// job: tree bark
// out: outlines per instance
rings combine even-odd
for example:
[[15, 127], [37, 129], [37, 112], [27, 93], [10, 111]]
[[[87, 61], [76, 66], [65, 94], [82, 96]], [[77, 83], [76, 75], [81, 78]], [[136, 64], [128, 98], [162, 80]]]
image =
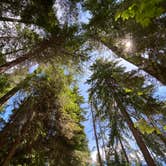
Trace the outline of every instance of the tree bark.
[[36, 46], [37, 47], [32, 50], [34, 51], [31, 51], [28, 53], [10, 62], [8, 62], [0, 66], [0, 74], [3, 73], [12, 67], [13, 67], [21, 63], [26, 61], [27, 60], [31, 59], [37, 55], [41, 52], [47, 49], [51, 43], [52, 40], [43, 40], [40, 44]]
[[12, 97], [19, 89], [19, 87], [18, 86], [13, 88], [3, 96], [0, 98], [0, 107], [6, 102], [11, 98], [9, 97]]
[[91, 108], [92, 120], [94, 133], [96, 144], [98, 155], [99, 162], [100, 166], [103, 166], [100, 152], [98, 140], [97, 133], [96, 129], [95, 118], [92, 107], [92, 102], [91, 104]]
[[1, 165], [4, 166], [9, 166], [10, 161], [16, 150], [18, 145], [19, 144], [21, 140], [21, 136], [18, 136], [16, 139], [16, 140], [13, 145], [11, 149], [10, 149], [8, 154], [4, 161], [5, 162]]
[[100, 121], [98, 124], [99, 126], [101, 137], [103, 149], [104, 149], [105, 157], [106, 159], [106, 152], [107, 154], [105, 142], [103, 136], [104, 133], [101, 126]]
[[25, 125], [23, 126], [21, 131], [19, 135], [18, 133], [18, 135], [15, 140], [15, 141], [12, 146], [8, 153], [8, 154], [3, 163], [2, 166], [9, 166], [10, 161], [15, 153], [17, 149], [17, 148], [19, 145], [22, 139], [26, 133], [28, 129], [28, 127], [32, 119], [33, 115], [33, 111], [30, 111], [29, 113], [29, 117], [26, 119], [28, 119]]
[[116, 94], [115, 99], [120, 109], [122, 114], [124, 117], [129, 127], [132, 132], [133, 135], [141, 151], [148, 165], [149, 166], [156, 166], [156, 165], [153, 159], [150, 154], [150, 153], [147, 148], [141, 136], [141, 133], [135, 128], [133, 123], [128, 113], [122, 103], [122, 102]]
[[0, 98], [0, 107], [6, 102], [20, 90], [23, 88], [26, 88], [27, 87], [27, 83], [31, 80], [32, 76], [32, 74], [29, 78], [29, 76], [27, 77], [18, 84], [3, 96]]
[[[126, 57], [123, 53], [124, 52], [112, 44], [110, 43], [108, 43], [104, 41], [99, 37], [93, 37], [92, 35], [92, 38], [101, 43], [111, 50], [116, 55], [121, 58], [136, 66], [140, 69], [144, 71], [149, 74], [155, 78], [163, 84], [166, 85], [166, 79], [165, 75], [164, 75], [160, 73], [164, 73], [159, 71], [161, 71], [164, 69], [160, 70], [162, 68], [161, 66], [157, 66], [154, 68], [153, 69], [152, 65], [149, 65], [149, 61], [146, 59], [142, 57], [139, 58], [141, 58], [141, 62], [142, 62], [141, 64], [131, 60]], [[141, 65], [145, 64], [143, 65], [147, 67], [142, 67], [141, 66]]]

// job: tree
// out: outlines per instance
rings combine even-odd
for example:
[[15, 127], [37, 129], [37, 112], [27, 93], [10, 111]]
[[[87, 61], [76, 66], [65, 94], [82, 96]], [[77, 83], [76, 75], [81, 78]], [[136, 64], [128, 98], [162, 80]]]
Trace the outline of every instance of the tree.
[[[0, 73], [3, 73], [7, 70], [15, 66], [20, 64], [22, 65], [27, 63], [46, 63], [52, 61], [59, 61], [66, 62], [71, 61], [72, 57], [75, 61], [85, 60], [87, 56], [85, 51], [82, 47], [85, 41], [82, 35], [75, 34], [78, 32], [78, 26], [75, 24], [71, 26], [71, 22], [67, 24], [62, 25], [61, 26], [54, 10], [54, 1], [50, 1], [46, 2], [42, 0], [40, 1], [33, 0], [26, 3], [22, 1], [2, 2], [2, 12], [4, 16], [8, 12], [15, 17], [20, 17], [20, 20], [13, 18], [6, 18], [2, 17], [1, 19], [3, 30], [1, 33], [2, 34], [3, 52], [4, 58], [8, 60], [8, 55], [12, 56], [11, 61], [5, 63], [0, 66]], [[70, 1], [64, 6], [61, 7], [64, 9], [75, 5], [76, 2], [72, 1], [71, 3]], [[8, 23], [9, 22], [16, 22], [16, 25], [12, 23], [11, 27]], [[66, 10], [66, 14], [70, 16], [70, 12]], [[18, 5], [18, 9], [13, 6], [14, 3], [17, 7]], [[6, 8], [5, 3], [8, 3], [7, 7]], [[72, 7], [73, 11], [76, 8]], [[8, 28], [11, 31], [7, 32]], [[13, 42], [15, 47], [13, 49]], [[7, 45], [8, 50], [5, 49]], [[8, 44], [11, 43], [11, 45]]]
[[[125, 2], [120, 4], [120, 9], [124, 10], [120, 12], [119, 13], [118, 11], [115, 19], [123, 18], [121, 19], [125, 20], [130, 18], [134, 18], [138, 24], [139, 22], [143, 27], [148, 26], [152, 21], [156, 21], [154, 20], [159, 17], [163, 14], [164, 14], [165, 10], [163, 7], [164, 7], [164, 1], [162, 0], [153, 0], [149, 2], [150, 1], [145, 0], [141, 1], [141, 4], [138, 0], [135, 1], [131, 3]], [[123, 9], [124, 8], [126, 9]]]
[[25, 90], [27, 88], [29, 81], [30, 83], [31, 77], [32, 79], [34, 74], [29, 74], [24, 80], [20, 81], [21, 82], [17, 85], [14, 85], [16, 86], [12, 88], [8, 91], [7, 92], [7, 93], [0, 98], [0, 106], [1, 108], [3, 104], [4, 104], [13, 96], [18, 92], [20, 92], [23, 88]]
[[[116, 1], [102, 1], [98, 2], [92, 0], [84, 3], [85, 10], [90, 10], [92, 17], [89, 24], [84, 28], [87, 29], [87, 34], [91, 39], [103, 44], [111, 50], [118, 56], [130, 62], [135, 65], [140, 69], [143, 70], [157, 79], [162, 83], [166, 84], [165, 77], [166, 79], [165, 72], [165, 42], [163, 37], [165, 36], [165, 16], [158, 17], [154, 17], [152, 13], [149, 11], [155, 11], [155, 7], [153, 4], [153, 8], [149, 8], [151, 10], [146, 10], [154, 19], [149, 26], [143, 27], [139, 24], [138, 24], [132, 19], [128, 19], [124, 21], [120, 19], [116, 20], [115, 19], [117, 12], [123, 7], [124, 9], [127, 5], [129, 6], [131, 2], [125, 1], [118, 2]], [[126, 43], [130, 42], [132, 46], [130, 48], [126, 48]], [[138, 5], [144, 4], [144, 7], [148, 8], [148, 4], [146, 6], [144, 1], [140, 4], [138, 0]], [[142, 13], [142, 15], [147, 16], [145, 12]], [[155, 5], [158, 1], [153, 1]], [[159, 1], [160, 7], [163, 5], [161, 5]], [[134, 0], [133, 4], [136, 2]], [[161, 13], [164, 14], [164, 11]]]
[[[93, 124], [98, 152], [98, 159], [101, 165], [105, 164], [99, 152], [101, 141], [107, 164], [118, 165], [128, 165], [132, 162], [128, 158], [128, 150], [133, 148], [128, 144], [132, 133], [146, 160], [149, 165], [155, 165], [159, 160], [164, 161], [166, 150], [165, 146], [166, 142], [165, 133], [165, 103], [154, 98], [154, 86], [147, 84], [146, 74], [150, 78], [154, 77], [163, 84], [166, 84], [165, 64], [166, 60], [165, 53], [165, 0], [135, 0], [131, 1], [103, 0], [98, 1], [94, 0], [85, 1], [79, 0], [27, 0], [14, 0], [10, 1], [6, 0], [0, 2], [0, 74], [0, 101], [1, 113], [7, 113], [7, 105], [12, 110], [10, 118], [6, 119], [0, 118], [0, 164], [5, 165], [87, 165], [89, 157], [86, 138], [83, 125], [81, 123], [84, 119], [83, 114], [84, 110], [81, 108], [82, 98], [79, 94], [77, 86], [75, 81], [76, 71], [80, 70], [81, 63], [89, 59], [91, 47], [98, 51], [98, 46], [105, 46], [115, 53], [116, 57], [120, 57], [137, 66], [139, 71], [126, 72], [114, 62], [110, 63], [100, 60], [95, 63], [92, 68], [93, 73], [89, 82], [91, 85], [89, 102], [92, 102]], [[86, 25], [81, 25], [79, 17], [82, 13], [82, 9], [90, 12], [91, 18]], [[29, 69], [37, 64], [39, 68], [33, 74], [29, 74]], [[8, 101], [14, 102], [14, 109], [10, 104]], [[155, 159], [157, 155], [161, 159]], [[14, 84], [12, 80], [16, 80]]]
[[93, 111], [93, 107], [91, 103], [91, 109], [92, 119], [94, 134], [96, 143], [98, 158], [100, 166], [102, 166], [103, 165], [101, 156], [100, 151], [98, 139], [97, 132], [96, 123], [95, 116]]
[[[155, 163], [150, 154], [145, 143], [141, 133], [135, 126], [133, 122], [130, 117], [129, 108], [136, 105], [139, 98], [143, 96], [145, 97], [145, 94], [148, 96], [146, 92], [148, 88], [147, 87], [146, 91], [144, 86], [145, 93], [141, 91], [144, 95], [139, 93], [140, 89], [139, 90], [131, 84], [129, 83], [128, 88], [126, 82], [124, 83], [125, 78], [130, 78], [128, 74], [128, 76], [124, 73], [124, 69], [120, 67], [116, 67], [116, 63], [107, 62], [100, 60], [98, 60], [92, 67], [93, 74], [88, 82], [89, 82], [91, 86], [90, 93], [90, 98], [93, 98], [93, 102], [95, 99], [95, 106], [100, 109], [98, 110], [100, 111], [105, 110], [105, 112], [111, 111], [110, 115], [111, 114], [112, 114], [113, 109], [114, 109], [119, 112], [119, 116], [124, 117], [124, 121], [128, 126], [132, 132], [133, 135], [140, 149], [141, 150], [148, 165], [155, 165]], [[135, 93], [137, 93], [137, 95], [135, 94], [135, 100], [132, 95]], [[129, 85], [132, 86], [132, 89], [133, 90], [129, 89]], [[138, 107], [134, 110], [139, 112]], [[142, 87], [142, 82], [138, 82]], [[145, 116], [147, 116], [147, 112], [144, 112]], [[153, 111], [151, 114], [155, 114]], [[136, 91], [133, 93], [131, 92]], [[115, 108], [112, 107], [114, 106]], [[133, 116], [136, 117], [138, 116]]]
[[[85, 165], [88, 161], [88, 154], [86, 138], [83, 129], [83, 127], [80, 122], [83, 120], [83, 116], [81, 115], [81, 111], [80, 105], [82, 101], [82, 97], [78, 95], [78, 91], [76, 87], [72, 88], [69, 87], [72, 82], [71, 76], [65, 76], [62, 69], [51, 70], [50, 68], [45, 71], [38, 74], [30, 81], [31, 83], [30, 89], [24, 89], [25, 93], [29, 94], [14, 112], [8, 124], [4, 128], [5, 131], [1, 130], [0, 137], [6, 138], [2, 145], [5, 151], [2, 150], [0, 154], [2, 160], [1, 161], [2, 165], [8, 165], [9, 163], [18, 164], [22, 163], [29, 165], [34, 164], [40, 161], [42, 165], [48, 162], [52, 165], [58, 164], [61, 165], [74, 165], [72, 164], [81, 165]], [[43, 89], [45, 93], [43, 95]], [[43, 159], [43, 155], [45, 156]]]

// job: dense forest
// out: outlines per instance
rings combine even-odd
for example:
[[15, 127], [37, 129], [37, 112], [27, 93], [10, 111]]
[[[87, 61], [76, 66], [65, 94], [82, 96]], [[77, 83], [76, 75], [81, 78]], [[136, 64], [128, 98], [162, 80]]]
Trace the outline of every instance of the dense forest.
[[[158, 90], [161, 86], [164, 90], [166, 83], [166, 0], [161, 0], [0, 0], [0, 7], [0, 165], [5, 166], [108, 166], [129, 166], [133, 165], [162, 166], [166, 165], [166, 94], [164, 98]], [[91, 156], [92, 152], [88, 145], [90, 141], [84, 127], [93, 127], [93, 138], [95, 142], [96, 155], [96, 161], [92, 161]], [[88, 101], [84, 100], [85, 96], [80, 93], [80, 79], [85, 74], [87, 79], [82, 86], [88, 86]], [[86, 126], [84, 122], [90, 120], [90, 124]], [[104, 57], [105, 53], [109, 53], [112, 56]], [[83, 107], [86, 102], [88, 108]], [[97, 52], [97, 56], [93, 55]]]

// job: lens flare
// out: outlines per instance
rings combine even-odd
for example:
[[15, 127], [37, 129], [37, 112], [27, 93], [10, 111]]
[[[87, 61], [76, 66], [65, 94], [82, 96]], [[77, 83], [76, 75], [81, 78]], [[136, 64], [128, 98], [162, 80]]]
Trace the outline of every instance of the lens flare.
[[131, 41], [127, 41], [125, 45], [127, 49], [129, 49], [133, 46], [132, 45]]

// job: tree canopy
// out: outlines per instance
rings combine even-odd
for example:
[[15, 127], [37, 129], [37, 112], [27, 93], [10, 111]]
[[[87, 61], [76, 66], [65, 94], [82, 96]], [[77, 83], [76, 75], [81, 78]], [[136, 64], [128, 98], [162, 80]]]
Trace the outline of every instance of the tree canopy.
[[[166, 160], [165, 156], [166, 152], [166, 105], [165, 100], [155, 96], [156, 89], [166, 85], [166, 30], [166, 0], [69, 0], [1, 0], [0, 5], [0, 165], [4, 166], [13, 165], [23, 166], [28, 165], [86, 166], [92, 164], [90, 157], [91, 153], [88, 147], [88, 136], [83, 127], [87, 117], [93, 121], [88, 125], [93, 127], [94, 137], [96, 144], [97, 156], [96, 165], [140, 165], [145, 163], [149, 166], [162, 165]], [[85, 84], [89, 84], [89, 102], [83, 100], [86, 94], [80, 95], [80, 87]], [[82, 85], [80, 78], [84, 74], [88, 82]], [[105, 53], [109, 52], [114, 58], [105, 58]], [[129, 71], [124, 66], [129, 63], [133, 65]], [[85, 103], [89, 106], [87, 111], [81, 104]], [[83, 21], [86, 13], [89, 21]], [[97, 51], [98, 57], [92, 57]], [[86, 116], [86, 112], [92, 117]]]

